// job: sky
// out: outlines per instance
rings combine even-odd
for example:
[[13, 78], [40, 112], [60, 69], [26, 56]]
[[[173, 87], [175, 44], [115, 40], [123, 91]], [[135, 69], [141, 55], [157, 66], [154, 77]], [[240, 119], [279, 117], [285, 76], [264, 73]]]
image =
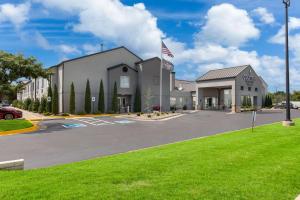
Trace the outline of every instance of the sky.
[[[284, 6], [281, 0], [83, 0], [0, 0], [0, 50], [36, 57], [46, 68], [65, 60], [101, 51], [101, 44], [105, 45], [104, 50], [120, 46], [125, 46], [144, 59], [160, 56], [161, 38], [173, 53], [175, 57], [169, 60], [175, 64], [176, 79], [194, 80], [209, 70], [250, 64], [258, 74], [262, 76], [268, 84], [270, 91], [285, 90], [284, 13]], [[300, 0], [291, 0], [291, 6], [289, 10], [290, 40], [290, 62], [291, 90], [300, 90]]]

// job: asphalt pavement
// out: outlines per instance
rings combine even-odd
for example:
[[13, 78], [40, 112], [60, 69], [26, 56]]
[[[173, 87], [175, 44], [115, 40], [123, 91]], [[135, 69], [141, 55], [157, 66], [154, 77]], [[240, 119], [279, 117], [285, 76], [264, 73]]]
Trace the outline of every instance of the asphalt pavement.
[[[200, 111], [195, 113], [187, 114], [181, 117], [166, 121], [146, 122], [136, 121], [132, 119], [110, 117], [82, 118], [62, 120], [53, 120], [40, 123], [44, 129], [33, 133], [5, 136], [0, 136], [0, 161], [12, 160], [21, 158], [25, 159], [25, 169], [38, 168], [73, 162], [78, 161], [140, 149], [195, 138], [212, 135], [223, 132], [251, 127], [251, 113], [247, 113], [229, 114], [224, 112], [214, 111]], [[258, 112], [256, 125], [259, 125], [282, 121], [286, 114], [282, 111], [269, 111], [267, 112]], [[293, 110], [292, 117], [300, 117], [300, 111]]]

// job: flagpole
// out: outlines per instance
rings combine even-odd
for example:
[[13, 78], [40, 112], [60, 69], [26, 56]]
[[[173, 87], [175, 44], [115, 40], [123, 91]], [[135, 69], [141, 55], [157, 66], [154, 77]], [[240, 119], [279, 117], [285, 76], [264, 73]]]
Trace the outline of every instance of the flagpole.
[[163, 60], [162, 45], [162, 38], [161, 40], [161, 48], [160, 46], [161, 50], [161, 57], [160, 72], [160, 113], [162, 110], [162, 68]]

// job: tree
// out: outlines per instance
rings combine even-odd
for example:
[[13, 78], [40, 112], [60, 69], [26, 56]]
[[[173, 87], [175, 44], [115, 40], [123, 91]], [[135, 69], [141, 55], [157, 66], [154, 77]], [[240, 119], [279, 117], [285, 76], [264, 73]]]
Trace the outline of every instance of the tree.
[[112, 111], [113, 113], [117, 113], [118, 111], [118, 98], [117, 94], [118, 96], [117, 91], [117, 84], [115, 81], [113, 90], [112, 103]]
[[242, 108], [246, 108], [247, 106], [247, 96], [242, 96]]
[[58, 104], [58, 90], [56, 84], [54, 86], [54, 91], [52, 101], [52, 110], [53, 114], [57, 115], [59, 113]]
[[70, 91], [70, 95], [69, 110], [70, 114], [74, 114], [75, 112], [75, 90], [73, 82], [72, 81]]
[[87, 113], [91, 113], [91, 92], [89, 79], [88, 79], [86, 84], [85, 99], [85, 112]]
[[265, 107], [270, 108], [274, 105], [273, 104], [271, 96], [268, 94], [267, 96], [266, 94], [265, 101]]
[[41, 100], [39, 109], [39, 113], [43, 113], [46, 112], [47, 100], [47, 98], [46, 97], [42, 97]]
[[22, 54], [18, 54], [16, 55], [2, 51], [0, 51], [0, 89], [5, 86], [9, 86], [13, 84], [17, 85], [21, 84], [21, 78], [25, 78], [29, 79], [33, 78], [35, 79], [38, 77], [42, 77], [46, 78], [48, 76], [48, 72], [47, 71], [43, 69], [42, 64], [37, 61], [34, 57], [25, 58]]
[[137, 86], [135, 94], [134, 107], [134, 112], [141, 112], [141, 93], [139, 87]]
[[48, 91], [48, 97], [49, 99], [50, 97], [51, 101], [50, 100], [49, 102], [47, 98], [47, 108], [46, 107], [47, 112], [52, 113], [52, 101], [53, 100], [52, 97], [52, 91], [51, 84], [49, 84]]
[[103, 82], [101, 79], [99, 91], [98, 106], [98, 111], [102, 113], [106, 112], [105, 111], [105, 105], [104, 90]]

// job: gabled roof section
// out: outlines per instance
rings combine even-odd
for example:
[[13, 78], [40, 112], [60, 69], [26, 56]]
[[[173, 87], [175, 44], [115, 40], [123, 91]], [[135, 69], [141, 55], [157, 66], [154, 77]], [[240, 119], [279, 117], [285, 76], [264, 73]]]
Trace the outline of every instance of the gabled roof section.
[[160, 62], [161, 59], [157, 57], [152, 57], [154, 58], [145, 59], [147, 60], [142, 60], [140, 61], [135, 63], [136, 65], [139, 64], [147, 62], [154, 60], [159, 60]]
[[196, 82], [205, 81], [220, 79], [234, 78], [236, 77], [244, 70], [251, 65], [242, 65], [244, 66], [239, 66], [227, 68], [219, 69], [215, 70], [211, 70], [209, 71], [205, 74], [197, 79]]
[[125, 66], [130, 69], [134, 71], [139, 72], [137, 70], [127, 65], [127, 64], [122, 63], [114, 66], [112, 66], [106, 69], [109, 70], [114, 69], [120, 67], [124, 67]]
[[183, 91], [189, 91], [191, 92], [196, 91], [196, 82], [194, 81], [183, 80], [175, 79], [175, 87], [179, 90], [181, 89]]
[[143, 59], [138, 56], [127, 48], [123, 46], [121, 46], [116, 48], [115, 48], [99, 52], [83, 56], [67, 60], [63, 61], [60, 63], [56, 65], [49, 67], [48, 69], [59, 66], [60, 65], [64, 63], [66, 63], [72, 61], [77, 60], [88, 57], [101, 54], [110, 52], [116, 50], [120, 49], [124, 49], [142, 61]]

